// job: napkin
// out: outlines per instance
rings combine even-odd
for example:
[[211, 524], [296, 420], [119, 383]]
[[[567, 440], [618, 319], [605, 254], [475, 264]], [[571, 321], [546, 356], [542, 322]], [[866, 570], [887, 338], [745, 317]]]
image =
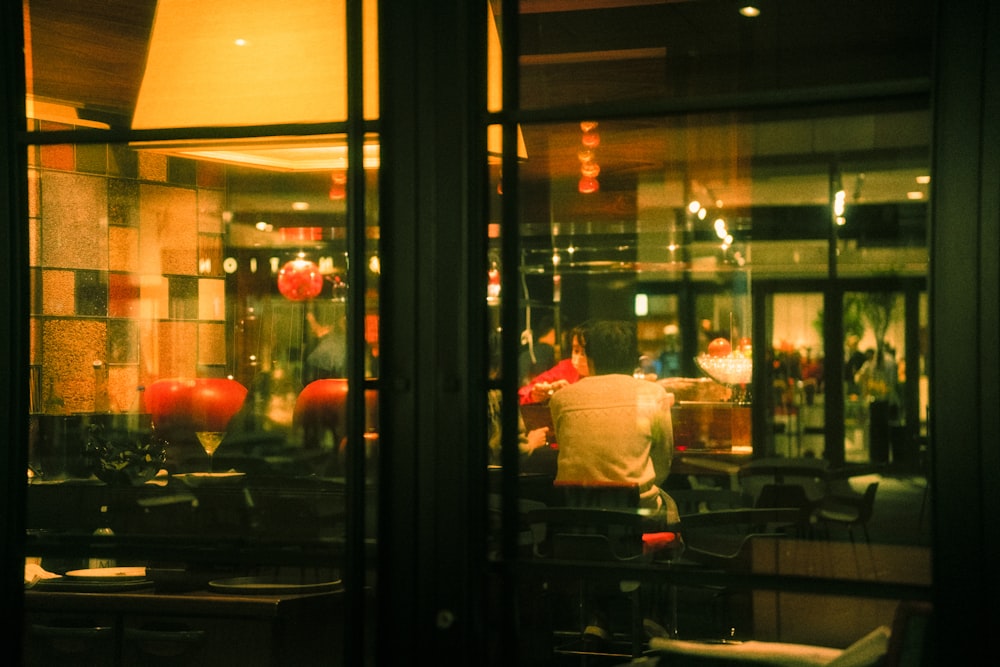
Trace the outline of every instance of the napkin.
[[26, 563], [24, 573], [24, 583], [26, 587], [32, 587], [39, 581], [45, 579], [59, 578], [61, 575], [44, 570], [39, 563]]

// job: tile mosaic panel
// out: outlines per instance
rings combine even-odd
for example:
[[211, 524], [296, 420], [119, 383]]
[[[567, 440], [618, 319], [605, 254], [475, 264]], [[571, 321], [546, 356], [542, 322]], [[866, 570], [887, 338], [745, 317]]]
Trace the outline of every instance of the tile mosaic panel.
[[169, 307], [168, 316], [173, 319], [197, 319], [199, 306], [198, 295], [198, 279], [186, 276], [170, 276], [169, 281]]
[[120, 226], [139, 227], [139, 184], [133, 180], [115, 179], [108, 179], [108, 224], [114, 226]]
[[198, 328], [198, 364], [205, 366], [225, 366], [227, 361], [226, 352], [226, 328], [224, 324], [218, 323], [199, 323]]
[[107, 145], [103, 144], [82, 144], [76, 146], [76, 170], [79, 172], [106, 175], [108, 166]]
[[138, 170], [139, 178], [143, 180], [167, 182], [167, 156], [146, 151], [140, 151], [137, 153], [138, 161]]
[[139, 159], [137, 151], [130, 148], [126, 145], [120, 144], [111, 144], [109, 151], [109, 163], [108, 174], [115, 175], [125, 178], [137, 178], [139, 175]]
[[224, 230], [223, 225], [224, 195], [222, 191], [200, 189], [197, 194], [198, 204], [198, 231], [203, 233], [222, 234]]
[[62, 270], [42, 270], [42, 312], [46, 315], [59, 315], [70, 316], [75, 315], [75, 272]]
[[225, 280], [209, 279], [199, 279], [198, 284], [198, 320], [224, 320], [226, 315], [225, 284]]
[[108, 279], [108, 292], [109, 296], [108, 313], [109, 317], [134, 318], [140, 315], [139, 301], [140, 297], [140, 286], [136, 275], [125, 273], [110, 273]]
[[75, 272], [75, 313], [80, 316], [99, 317], [106, 317], [108, 313], [108, 285], [107, 272], [81, 270]]
[[111, 366], [109, 370], [108, 383], [110, 410], [118, 412], [137, 412], [141, 407], [141, 397], [138, 365], [131, 365]]
[[125, 227], [109, 227], [109, 268], [113, 271], [127, 271], [138, 272], [140, 268], [139, 263], [139, 232], [137, 228]]
[[138, 336], [138, 327], [136, 322], [130, 320], [112, 319], [107, 323], [108, 339], [107, 362], [111, 364], [137, 364], [139, 355]]
[[66, 171], [72, 171], [75, 166], [74, 150], [72, 145], [61, 144], [57, 145], [48, 145], [40, 146], [40, 157], [41, 167], [48, 169], [56, 169]]
[[44, 322], [42, 334], [44, 343], [42, 359], [42, 371], [43, 403], [46, 412], [89, 412], [94, 410], [95, 361], [104, 361], [106, 350], [106, 326], [103, 320], [75, 319], [51, 319]]
[[156, 320], [168, 317], [169, 291], [169, 283], [166, 277], [153, 274], [141, 274], [139, 278], [140, 294], [140, 317], [145, 320]]
[[197, 271], [197, 214], [195, 190], [145, 184], [140, 186], [140, 259], [143, 272], [149, 273], [195, 275]]
[[106, 179], [99, 177], [45, 171], [41, 177], [42, 210], [43, 222], [41, 244], [42, 253], [41, 264], [48, 267], [107, 270], [107, 194]]
[[185, 322], [161, 321], [154, 326], [157, 333], [156, 347], [157, 359], [155, 365], [149, 365], [144, 358], [144, 364], [153, 374], [152, 379], [176, 377], [195, 377], [197, 369], [197, 345], [192, 343], [197, 340], [198, 326], [196, 322]]

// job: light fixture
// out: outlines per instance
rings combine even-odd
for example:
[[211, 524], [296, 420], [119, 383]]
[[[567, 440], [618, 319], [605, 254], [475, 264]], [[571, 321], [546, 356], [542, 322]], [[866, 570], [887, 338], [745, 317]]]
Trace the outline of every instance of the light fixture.
[[594, 121], [584, 121], [579, 124], [582, 132], [581, 143], [583, 147], [577, 153], [580, 164], [581, 177], [578, 183], [578, 191], [582, 194], [592, 194], [598, 191], [600, 187], [598, 176], [601, 168], [597, 162], [594, 150], [600, 145], [600, 135], [597, 131], [598, 123]]
[[[271, 0], [158, 0], [150, 37], [146, 65], [132, 121], [132, 129], [236, 127], [340, 122], [347, 121], [346, 0], [300, 0], [294, 3], [276, 3]], [[347, 169], [348, 165], [346, 134], [132, 143], [134, 148], [178, 156], [282, 171]], [[378, 118], [377, 0], [363, 0], [363, 112], [366, 119]], [[494, 61], [499, 67], [499, 37], [490, 11], [490, 47], [489, 94], [491, 103], [500, 99], [499, 70], [494, 77]], [[370, 170], [379, 166], [380, 152], [376, 135], [364, 137], [363, 167]], [[488, 144], [491, 160], [501, 154], [500, 126], [489, 127]], [[527, 157], [518, 127], [518, 156]]]
[[643, 293], [639, 293], [635, 295], [634, 302], [634, 312], [637, 317], [644, 317], [648, 315], [649, 311], [648, 295]]
[[37, 98], [29, 94], [25, 100], [26, 105], [25, 109], [27, 118], [52, 122], [80, 127], [86, 127], [100, 129], [110, 129], [109, 124], [96, 120], [81, 117], [80, 110], [70, 105]]
[[740, 8], [739, 12], [742, 16], [750, 18], [754, 18], [759, 16], [760, 12], [759, 8], [753, 5], [747, 5]]

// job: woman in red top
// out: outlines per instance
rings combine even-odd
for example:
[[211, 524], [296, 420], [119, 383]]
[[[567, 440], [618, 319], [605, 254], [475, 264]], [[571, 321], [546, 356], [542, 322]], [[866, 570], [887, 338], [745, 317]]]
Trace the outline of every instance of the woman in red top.
[[538, 375], [529, 383], [519, 389], [519, 401], [521, 405], [536, 403], [546, 403], [553, 394], [560, 389], [576, 382], [589, 374], [587, 357], [585, 352], [586, 336], [586, 325], [581, 325], [574, 328], [572, 332], [572, 351], [570, 357], [559, 362], [554, 366]]

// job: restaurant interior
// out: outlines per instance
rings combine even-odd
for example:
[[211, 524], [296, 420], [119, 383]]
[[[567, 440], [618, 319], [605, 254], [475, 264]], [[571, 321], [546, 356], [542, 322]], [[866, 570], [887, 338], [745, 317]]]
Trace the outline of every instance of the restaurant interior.
[[[20, 665], [390, 665], [413, 661], [497, 665], [929, 665], [975, 657], [997, 621], [993, 482], [997, 479], [998, 307], [1000, 12], [988, 2], [643, 0], [430, 1], [274, 0], [22, 0], [3, 9], [2, 170], [7, 368], [4, 563], [25, 580], [3, 579], [11, 654]], [[574, 479], [559, 474], [560, 452], [576, 446], [557, 406], [603, 374], [572, 366], [588, 335], [610, 321], [634, 331], [633, 385], [662, 394], [670, 456], [653, 481], [676, 505], [677, 517], [644, 504], [649, 486], [610, 474]], [[629, 414], [647, 444], [659, 436], [635, 401]]]

